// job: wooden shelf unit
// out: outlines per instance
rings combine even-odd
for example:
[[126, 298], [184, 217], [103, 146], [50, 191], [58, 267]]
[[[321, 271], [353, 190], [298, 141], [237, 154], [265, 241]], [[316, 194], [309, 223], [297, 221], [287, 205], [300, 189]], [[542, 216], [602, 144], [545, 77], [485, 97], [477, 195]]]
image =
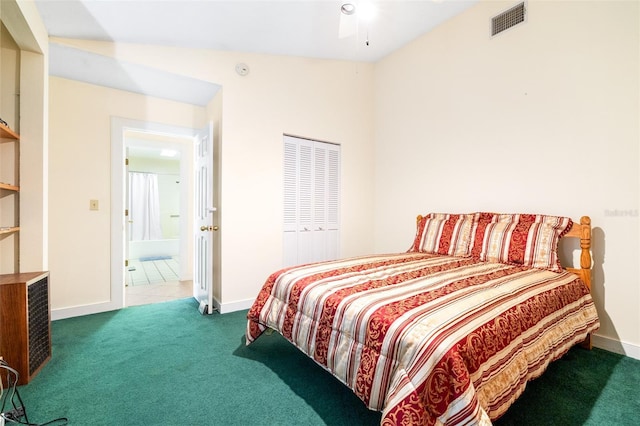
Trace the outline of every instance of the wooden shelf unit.
[[[9, 198], [2, 201], [2, 210], [10, 211], [13, 210], [7, 217], [3, 217], [0, 210], [0, 243], [4, 245], [0, 248], [3, 254], [10, 253], [18, 253], [19, 248], [19, 237], [16, 235], [20, 232], [19, 221], [19, 200], [18, 196], [20, 192], [18, 181], [20, 175], [18, 161], [16, 157], [15, 164], [16, 170], [8, 170], [0, 176], [0, 198], [9, 197], [13, 197], [13, 200]], [[19, 146], [20, 138], [19, 134], [4, 124], [0, 123], [0, 142], [2, 145], [12, 143], [16, 145], [14, 149], [15, 156], [19, 156]], [[19, 272], [19, 260], [15, 257], [13, 261], [0, 267], [0, 273]], [[4, 238], [14, 233], [16, 237]], [[2, 182], [1, 180], [10, 180], [14, 182]]]
[[[19, 385], [27, 384], [51, 358], [51, 338], [49, 272], [30, 272], [26, 273], [4, 274], [0, 275], [0, 354], [9, 365], [19, 373], [18, 381]], [[2, 376], [3, 384], [7, 386], [6, 377]]]

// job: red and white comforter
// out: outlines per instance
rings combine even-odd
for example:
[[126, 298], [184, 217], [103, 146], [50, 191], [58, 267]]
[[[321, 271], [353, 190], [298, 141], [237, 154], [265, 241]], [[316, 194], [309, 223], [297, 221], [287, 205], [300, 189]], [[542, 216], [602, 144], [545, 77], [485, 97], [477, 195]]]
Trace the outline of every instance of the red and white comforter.
[[247, 344], [251, 343], [267, 328], [273, 328], [353, 390], [370, 409], [383, 411], [382, 425], [488, 424], [500, 416], [523, 391], [527, 381], [542, 374], [548, 364], [599, 327], [599, 320], [588, 289], [574, 274], [475, 261], [471, 259], [418, 253], [402, 253], [361, 257], [289, 268], [276, 272], [269, 277], [248, 314]]

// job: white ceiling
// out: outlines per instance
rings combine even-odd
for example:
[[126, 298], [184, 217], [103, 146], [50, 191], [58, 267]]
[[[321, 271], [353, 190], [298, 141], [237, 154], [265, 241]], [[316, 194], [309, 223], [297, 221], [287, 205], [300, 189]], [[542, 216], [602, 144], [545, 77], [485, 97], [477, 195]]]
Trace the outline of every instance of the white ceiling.
[[109, 57], [58, 44], [51, 43], [49, 50], [50, 59], [49, 68], [49, 74], [70, 79], [157, 97], [200, 106], [205, 106], [213, 97], [220, 87], [215, 84], [208, 82], [170, 73], [165, 71], [117, 60]]
[[[232, 0], [35, 0], [49, 35], [54, 37], [199, 48], [257, 53], [372, 62], [379, 60], [445, 21], [475, 4], [478, 0], [288, 0]], [[178, 77], [180, 89], [170, 90], [175, 84], [166, 84], [177, 77], [155, 70], [114, 61], [109, 58], [61, 45], [52, 45], [50, 51], [50, 74], [58, 76], [201, 105], [204, 100], [193, 98], [198, 93], [214, 93], [218, 88], [215, 84]], [[369, 23], [357, 18], [358, 10], [363, 10], [365, 1], [373, 4], [377, 10], [376, 16]], [[344, 38], [338, 37], [341, 18], [358, 25], [355, 34]], [[356, 5], [356, 17], [344, 17], [340, 11], [341, 5], [348, 1]], [[156, 93], [164, 84], [164, 92]], [[178, 92], [181, 96], [167, 92]]]

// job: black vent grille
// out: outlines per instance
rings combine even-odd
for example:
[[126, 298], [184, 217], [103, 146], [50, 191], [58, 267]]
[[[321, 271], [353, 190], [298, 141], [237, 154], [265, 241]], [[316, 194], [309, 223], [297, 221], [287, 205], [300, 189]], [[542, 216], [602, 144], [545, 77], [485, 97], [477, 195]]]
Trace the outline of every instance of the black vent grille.
[[28, 286], [29, 346], [29, 375], [31, 375], [47, 360], [50, 355], [50, 328], [48, 298], [48, 276]]
[[492, 18], [492, 22], [491, 35], [494, 36], [512, 27], [525, 21], [525, 16], [526, 10], [524, 1], [523, 2]]

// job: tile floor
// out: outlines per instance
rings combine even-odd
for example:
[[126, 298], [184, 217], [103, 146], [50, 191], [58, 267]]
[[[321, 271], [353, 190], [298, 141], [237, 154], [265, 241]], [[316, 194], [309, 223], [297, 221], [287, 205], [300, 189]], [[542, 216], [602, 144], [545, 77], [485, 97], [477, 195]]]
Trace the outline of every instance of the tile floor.
[[178, 262], [176, 258], [173, 259], [164, 259], [149, 261], [130, 260], [129, 265], [129, 269], [127, 272], [127, 285], [125, 291], [125, 306], [132, 306], [163, 302], [183, 298], [187, 298], [192, 296], [192, 281], [178, 281]]
[[179, 268], [178, 257], [154, 260], [142, 261], [138, 259], [130, 260], [127, 273], [127, 285], [133, 286], [167, 282], [178, 280], [178, 274]]

